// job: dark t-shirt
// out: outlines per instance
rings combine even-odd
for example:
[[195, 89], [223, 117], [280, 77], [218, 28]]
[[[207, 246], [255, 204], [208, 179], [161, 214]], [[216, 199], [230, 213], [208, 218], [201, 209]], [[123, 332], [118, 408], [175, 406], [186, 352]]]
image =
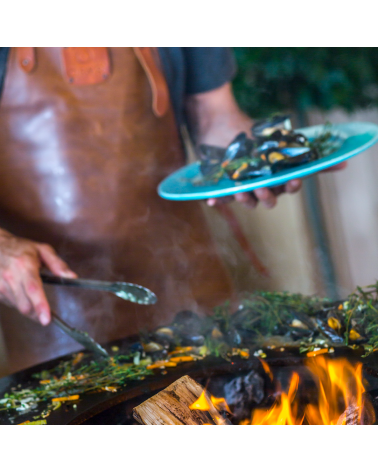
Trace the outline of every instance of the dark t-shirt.
[[179, 123], [182, 123], [184, 119], [184, 100], [186, 95], [200, 93], [212, 90], [217, 88], [233, 79], [236, 71], [236, 67], [234, 57], [230, 48], [222, 47], [169, 47], [165, 48], [158, 48], [169, 88], [176, 117]]
[[[229, 81], [233, 78], [236, 70], [234, 58], [230, 48], [220, 47], [163, 47], [158, 49], [169, 88], [173, 106], [178, 123], [182, 123], [185, 119], [184, 104], [184, 100], [186, 95], [204, 92], [215, 89]], [[6, 64], [9, 48], [4, 47], [0, 47], [0, 98], [6, 69]]]

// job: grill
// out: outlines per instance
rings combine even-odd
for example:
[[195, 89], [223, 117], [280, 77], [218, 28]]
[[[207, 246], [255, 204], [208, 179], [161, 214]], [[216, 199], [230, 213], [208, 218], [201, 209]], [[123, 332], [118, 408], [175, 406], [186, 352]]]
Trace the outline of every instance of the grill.
[[[184, 375], [188, 375], [207, 388], [214, 396], [225, 397], [234, 414], [232, 421], [236, 423], [251, 409], [269, 404], [272, 400], [274, 393], [259, 359], [252, 356], [248, 359], [237, 359], [229, 362], [221, 358], [208, 357], [201, 361], [189, 362], [167, 370], [165, 375], [158, 371], [141, 381], [131, 381], [116, 393], [104, 392], [82, 395], [76, 404], [64, 404], [48, 416], [48, 424], [136, 424], [132, 416], [132, 409]], [[306, 358], [298, 354], [298, 349], [287, 349], [283, 352], [271, 351], [265, 360], [284, 390], [293, 372], [298, 372], [306, 386], [304, 397], [299, 400], [304, 403], [310, 401], [316, 393], [312, 380], [306, 377], [304, 363]], [[339, 347], [332, 356], [336, 358], [345, 357], [352, 362], [364, 360], [363, 374], [369, 385], [367, 392], [375, 409], [378, 405], [378, 355], [375, 353], [365, 359], [360, 359], [361, 352]], [[33, 374], [54, 368], [60, 361], [73, 358], [69, 355], [53, 360], [0, 379], [0, 398], [13, 387], [31, 385]], [[7, 412], [0, 412], [0, 424], [18, 424], [32, 419], [38, 413], [34, 410], [20, 416]], [[111, 343], [112, 347], [116, 344], [122, 349], [138, 340], [136, 336]]]

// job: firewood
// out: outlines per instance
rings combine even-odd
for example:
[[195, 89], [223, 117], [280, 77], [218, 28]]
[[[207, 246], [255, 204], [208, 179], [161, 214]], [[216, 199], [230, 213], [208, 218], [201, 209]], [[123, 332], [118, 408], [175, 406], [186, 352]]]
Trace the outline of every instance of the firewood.
[[340, 416], [337, 422], [337, 425], [359, 425], [360, 423], [360, 409], [358, 406], [354, 405], [350, 405]]
[[223, 418], [211, 402], [209, 393], [205, 392], [205, 396], [209, 407], [208, 411], [193, 409], [189, 408], [201, 395], [205, 388], [188, 376], [183, 376], [165, 389], [160, 392], [133, 409], [133, 416], [139, 423], [147, 425], [179, 425], [232, 424], [229, 420]]
[[337, 422], [338, 425], [371, 425], [375, 423], [375, 413], [374, 408], [369, 401], [364, 401], [362, 407], [358, 406], [354, 404], [349, 405], [342, 415], [341, 414]]

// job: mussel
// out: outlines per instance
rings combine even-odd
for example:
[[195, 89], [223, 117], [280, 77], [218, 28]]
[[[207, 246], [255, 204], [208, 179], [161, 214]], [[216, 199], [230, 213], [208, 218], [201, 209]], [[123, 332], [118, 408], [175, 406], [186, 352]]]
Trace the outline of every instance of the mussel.
[[221, 165], [224, 159], [225, 155], [225, 149], [221, 147], [206, 145], [199, 145], [200, 155], [200, 169], [202, 174], [206, 177], [210, 178], [216, 174], [221, 169]]
[[188, 310], [182, 310], [175, 315], [174, 321], [174, 325], [177, 330], [195, 333], [199, 333], [201, 329], [202, 323], [201, 319], [197, 314], [192, 311]]
[[325, 318], [319, 315], [315, 317], [317, 326], [319, 331], [326, 337], [336, 344], [343, 344], [344, 342], [344, 338], [340, 335], [333, 329], [329, 326], [327, 320], [323, 319]]
[[314, 335], [314, 331], [313, 331], [306, 329], [296, 327], [292, 327], [288, 332], [288, 335], [295, 341], [297, 340], [309, 338], [313, 336]]
[[228, 345], [230, 345], [232, 347], [237, 347], [241, 345], [242, 343], [242, 338], [240, 333], [234, 328], [230, 328], [226, 334], [226, 338], [225, 339]]
[[181, 345], [184, 346], [198, 346], [196, 347], [203, 346], [205, 343], [205, 338], [203, 335], [197, 334], [187, 334], [183, 333], [181, 336]]
[[129, 346], [129, 350], [131, 353], [135, 353], [138, 352], [143, 353], [144, 351], [143, 345], [139, 342], [136, 342]]
[[238, 135], [229, 145], [226, 150], [224, 156], [224, 162], [231, 162], [232, 160], [248, 156], [250, 156], [254, 147], [254, 141], [248, 138], [247, 137], [246, 133], [243, 132]]
[[277, 115], [270, 119], [258, 121], [252, 128], [252, 132], [253, 136], [257, 139], [258, 143], [265, 140], [273, 135], [276, 131], [281, 130], [291, 130], [291, 123], [289, 115]]
[[168, 343], [170, 343], [174, 341], [175, 333], [175, 329], [172, 327], [162, 327], [158, 329], [153, 333], [153, 337], [159, 342], [163, 344]]
[[242, 162], [239, 167], [231, 171], [227, 171], [227, 173], [231, 179], [239, 181], [251, 178], [255, 178], [273, 174], [272, 173], [272, 169], [270, 165], [266, 161], [259, 158], [252, 158], [247, 162]]
[[317, 159], [317, 154], [314, 150], [305, 147], [301, 148], [292, 148], [272, 149], [271, 148], [267, 154], [267, 159], [272, 165], [272, 171], [273, 173], [277, 172], [297, 166], [301, 164], [305, 164]]

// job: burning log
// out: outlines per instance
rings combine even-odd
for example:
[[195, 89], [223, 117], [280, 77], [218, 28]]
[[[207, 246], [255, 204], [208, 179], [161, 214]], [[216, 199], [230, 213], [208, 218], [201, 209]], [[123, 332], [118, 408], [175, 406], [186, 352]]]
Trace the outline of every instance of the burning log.
[[232, 424], [229, 420], [221, 416], [220, 412], [219, 401], [214, 405], [210, 396], [203, 387], [189, 376], [183, 376], [168, 387], [133, 409], [133, 416], [139, 423], [147, 425], [209, 425]]
[[349, 405], [346, 409], [340, 416], [337, 422], [337, 425], [373, 425], [375, 422], [375, 412], [373, 407], [369, 401], [364, 401], [361, 407], [354, 404]]

